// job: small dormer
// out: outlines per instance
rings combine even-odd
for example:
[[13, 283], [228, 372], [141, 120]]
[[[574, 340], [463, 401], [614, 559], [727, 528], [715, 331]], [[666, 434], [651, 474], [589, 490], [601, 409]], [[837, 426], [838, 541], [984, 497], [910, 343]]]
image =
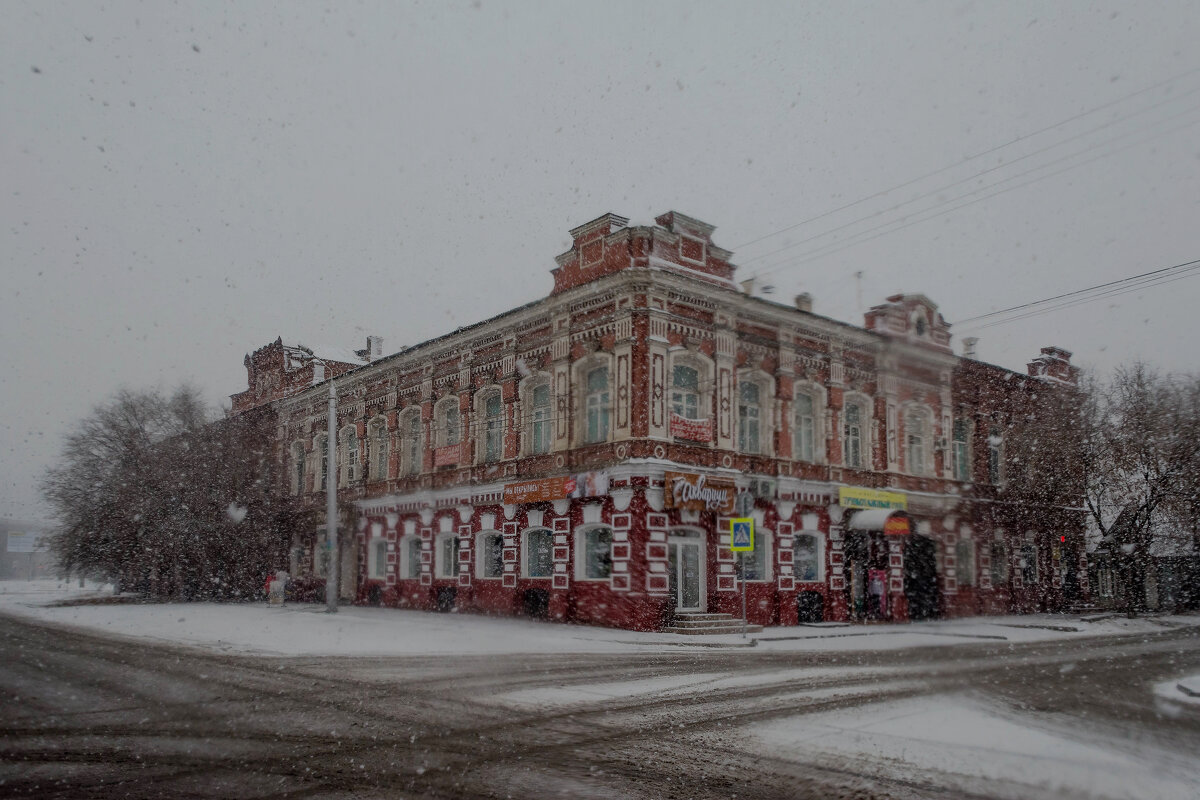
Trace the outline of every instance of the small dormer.
[[865, 315], [865, 325], [868, 330], [894, 337], [906, 339], [915, 343], [922, 343], [949, 351], [951, 336], [949, 330], [950, 326], [938, 311], [936, 304], [922, 294], [898, 294], [888, 297], [886, 303], [872, 307]]
[[612, 234], [625, 228], [629, 219], [612, 213], [608, 213], [569, 231], [573, 241], [570, 249], [556, 258], [557, 268], [553, 269], [554, 283], [552, 295], [619, 270], [629, 266], [629, 255], [626, 246], [610, 247], [606, 239]]
[[1078, 381], [1079, 368], [1070, 364], [1072, 353], [1056, 346], [1041, 348], [1041, 355], [1029, 362], [1027, 366], [1027, 372], [1031, 376], [1066, 384], [1076, 385]]

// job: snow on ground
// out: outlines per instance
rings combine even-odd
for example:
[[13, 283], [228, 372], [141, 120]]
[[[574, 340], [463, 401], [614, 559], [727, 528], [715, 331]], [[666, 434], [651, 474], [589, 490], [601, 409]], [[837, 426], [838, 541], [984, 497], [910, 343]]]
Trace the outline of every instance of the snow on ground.
[[942, 695], [936, 704], [925, 698], [875, 703], [848, 709], [754, 724], [736, 738], [749, 753], [760, 747], [785, 760], [826, 765], [844, 762], [900, 780], [919, 780], [931, 770], [940, 774], [940, 783], [966, 792], [983, 791], [990, 796], [1011, 797], [1083, 797], [1137, 800], [1144, 798], [1194, 800], [1200, 780], [1200, 764], [1159, 750], [1142, 751], [1129, 739], [1080, 741], [1079, 731], [1059, 730], [1031, 713], [1022, 715], [964, 696]]
[[1179, 706], [1190, 706], [1200, 709], [1200, 673], [1174, 680], [1158, 683], [1153, 688], [1154, 693], [1160, 704], [1160, 708], [1168, 711], [1177, 710]]
[[[325, 614], [323, 605], [299, 604], [271, 607], [264, 602], [230, 603], [168, 603], [53, 606], [58, 602], [111, 593], [111, 588], [90, 584], [85, 588], [53, 580], [0, 582], [0, 611], [114, 634], [202, 647], [219, 651], [283, 655], [370, 655], [393, 656], [449, 654], [562, 653], [671, 651], [705, 645], [736, 646], [748, 643], [740, 635], [686, 636], [538, 622], [517, 618], [345, 606], [336, 615]], [[746, 653], [792, 651], [815, 652], [883, 650], [987, 642], [1032, 642], [1088, 636], [1160, 631], [1178, 625], [1200, 625], [1200, 615], [1129, 619], [1118, 617], [1087, 623], [1074, 616], [1034, 615], [950, 620], [909, 624], [838, 627], [776, 627], [751, 636], [759, 645]]]

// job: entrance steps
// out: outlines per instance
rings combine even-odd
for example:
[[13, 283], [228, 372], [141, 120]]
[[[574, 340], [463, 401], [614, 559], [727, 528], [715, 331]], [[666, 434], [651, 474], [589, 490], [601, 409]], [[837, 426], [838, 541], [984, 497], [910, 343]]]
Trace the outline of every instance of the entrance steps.
[[[671, 625], [663, 628], [663, 632], [690, 635], [733, 634], [742, 633], [742, 619], [729, 614], [718, 614], [695, 612], [682, 612], [676, 614]], [[745, 629], [747, 633], [757, 633], [762, 631], [762, 625], [747, 624]]]

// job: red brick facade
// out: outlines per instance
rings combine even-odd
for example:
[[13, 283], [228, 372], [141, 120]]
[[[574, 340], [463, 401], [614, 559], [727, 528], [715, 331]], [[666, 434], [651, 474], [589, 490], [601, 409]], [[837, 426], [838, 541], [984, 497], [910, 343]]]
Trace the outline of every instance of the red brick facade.
[[[923, 295], [896, 295], [868, 312], [864, 329], [745, 294], [734, 284], [731, 254], [712, 243], [713, 227], [672, 211], [650, 226], [633, 226], [611, 213], [573, 230], [573, 248], [558, 257], [550, 297], [338, 376], [338, 441], [334, 456], [346, 548], [344, 595], [394, 605], [530, 614], [645, 630], [661, 629], [679, 609], [741, 614], [736, 556], [728, 549], [728, 511], [679, 509], [670, 502], [669, 471], [731, 482], [750, 505], [761, 546], [752, 556], [747, 591], [750, 622], [789, 625], [807, 619], [908, 618], [1058, 607], [1067, 602], [1062, 578], [1082, 556], [1082, 522], [1072, 512], [999, 503], [1006, 419], [1036, 401], [1034, 388], [1074, 380], [1068, 352], [1048, 347], [1026, 376], [952, 354], [948, 324]], [[324, 495], [320, 485], [327, 387], [283, 391], [279, 399], [279, 458], [286, 462], [289, 486], [312, 510], [312, 526], [297, 533], [293, 569], [312, 570]], [[566, 476], [579, 485], [574, 496], [505, 503], [517, 483]], [[859, 506], [894, 505], [912, 533], [885, 537], [880, 516]], [[252, 390], [260, 355], [274, 359], [280, 341], [247, 358]], [[562, 481], [535, 488], [563, 494]], [[1025, 564], [1037, 560], [1037, 581]]]

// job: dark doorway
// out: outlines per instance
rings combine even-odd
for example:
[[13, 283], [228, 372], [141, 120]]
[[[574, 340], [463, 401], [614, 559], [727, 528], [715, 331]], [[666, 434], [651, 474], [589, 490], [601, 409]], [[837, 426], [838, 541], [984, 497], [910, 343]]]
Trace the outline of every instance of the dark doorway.
[[438, 587], [436, 594], [436, 607], [439, 612], [449, 612], [453, 610], [455, 606], [457, 590], [456, 587]]
[[904, 589], [908, 604], [909, 618], [914, 621], [938, 617], [941, 613], [941, 596], [938, 584], [936, 561], [936, 544], [932, 539], [915, 534], [910, 536], [904, 550]]
[[820, 592], [812, 591], [802, 591], [797, 595], [798, 623], [818, 623], [824, 621], [824, 597]]
[[367, 596], [367, 603], [372, 606], [377, 606], [381, 605], [383, 591], [383, 587], [377, 584], [371, 584], [368, 589]]
[[549, 592], [544, 589], [527, 589], [523, 595], [523, 610], [525, 615], [529, 617], [543, 619], [548, 616], [549, 600]]

